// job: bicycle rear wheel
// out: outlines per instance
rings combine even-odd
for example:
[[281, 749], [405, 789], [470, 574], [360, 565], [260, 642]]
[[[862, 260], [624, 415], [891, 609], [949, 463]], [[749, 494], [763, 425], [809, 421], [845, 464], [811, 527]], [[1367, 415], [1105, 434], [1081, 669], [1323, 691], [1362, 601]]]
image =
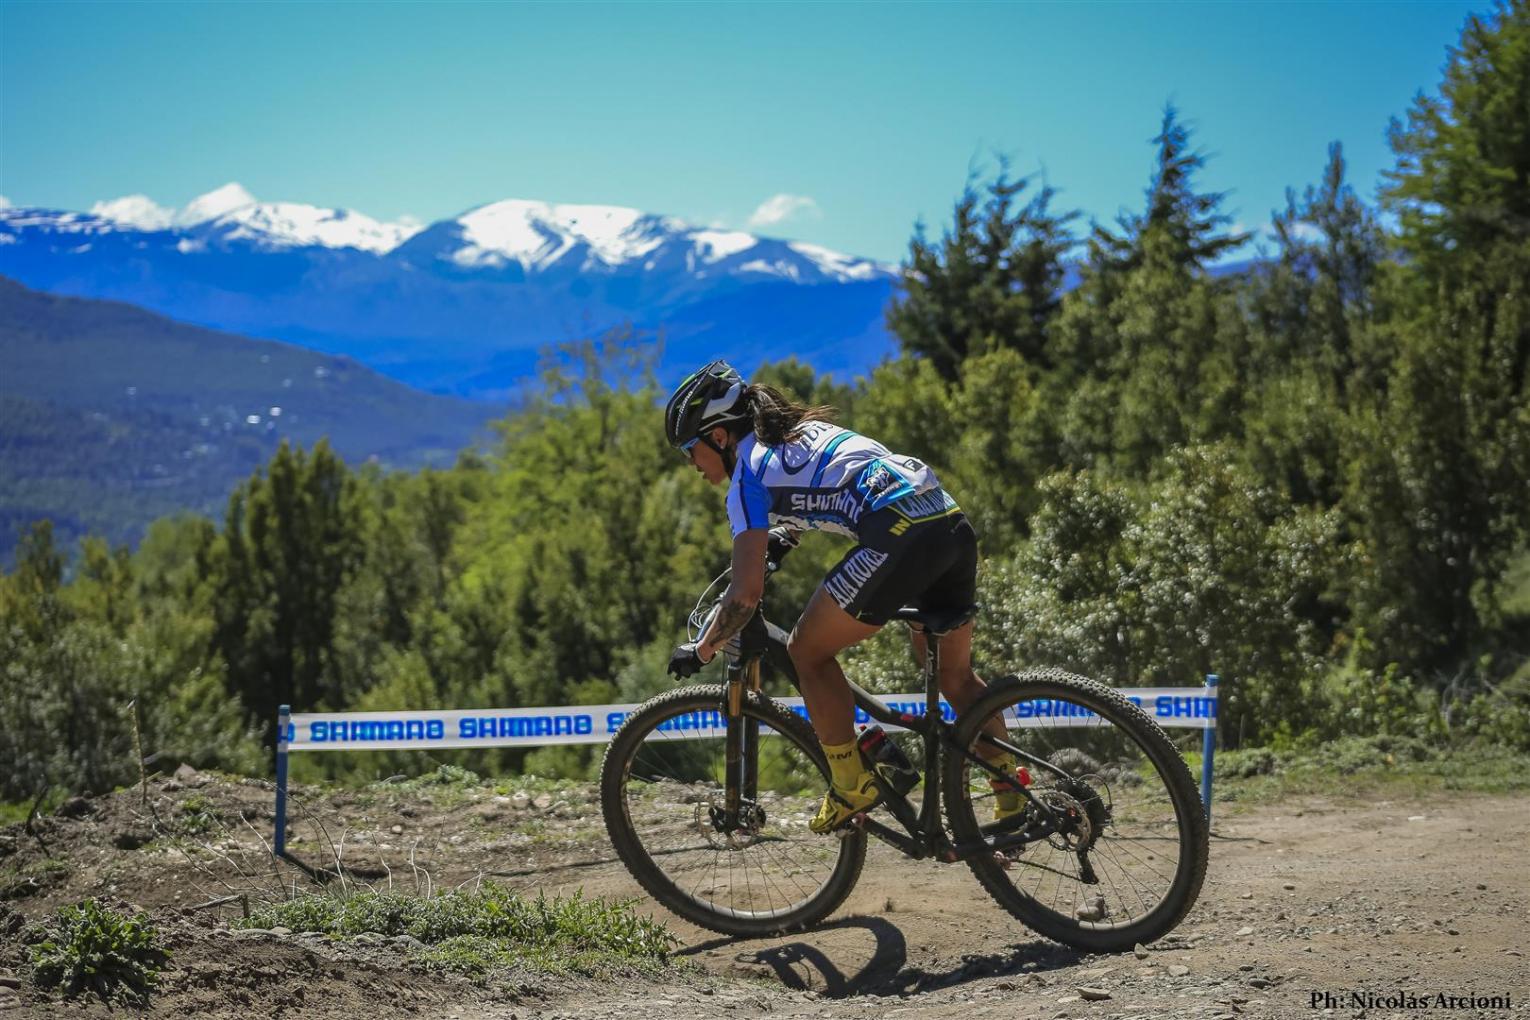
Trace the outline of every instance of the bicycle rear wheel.
[[[1193, 906], [1205, 877], [1209, 836], [1201, 802], [1185, 763], [1161, 728], [1137, 706], [1101, 684], [1057, 670], [1032, 670], [994, 682], [957, 722], [957, 746], [980, 750], [981, 728], [990, 718], [1003, 718], [1009, 742], [1050, 766], [1026, 765], [1032, 794], [1051, 808], [1062, 825], [1019, 848], [980, 854], [967, 861], [978, 880], [1002, 906], [1034, 930], [1064, 944], [1091, 951], [1121, 951], [1158, 938], [1170, 931]], [[1030, 805], [1008, 822], [997, 821], [990, 773], [960, 754], [946, 758], [947, 817], [959, 844], [980, 840], [999, 846], [1027, 819], [1039, 825], [1042, 812]]]
[[799, 930], [818, 922], [840, 905], [858, 878], [865, 857], [865, 833], [851, 832], [841, 839], [814, 834], [807, 828], [828, 781], [828, 767], [811, 727], [794, 712], [760, 695], [748, 694], [742, 710], [746, 734], [744, 760], [733, 767], [745, 794], [739, 818], [726, 819], [725, 800], [728, 766], [721, 727], [713, 737], [706, 729], [723, 713], [724, 686], [710, 685], [677, 689], [647, 701], [626, 720], [609, 747], [601, 772], [602, 809], [615, 850], [641, 885], [664, 906], [698, 925], [731, 936], [764, 936]]

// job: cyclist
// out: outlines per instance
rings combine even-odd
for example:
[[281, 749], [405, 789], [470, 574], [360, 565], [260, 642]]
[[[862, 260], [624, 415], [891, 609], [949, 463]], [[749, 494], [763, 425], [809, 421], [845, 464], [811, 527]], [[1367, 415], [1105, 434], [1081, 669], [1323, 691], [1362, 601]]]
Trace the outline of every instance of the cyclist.
[[[881, 802], [878, 786], [855, 741], [853, 696], [835, 655], [877, 633], [900, 607], [911, 604], [928, 611], [966, 609], [974, 604], [978, 541], [970, 523], [927, 465], [915, 458], [893, 454], [876, 441], [832, 424], [834, 408], [797, 405], [771, 386], [748, 384], [730, 365], [718, 359], [686, 377], [670, 397], [665, 414], [666, 437], [712, 485], [728, 484], [727, 507], [733, 538], [731, 579], [717, 614], [699, 639], [676, 647], [668, 670], [680, 678], [693, 675], [752, 618], [762, 594], [770, 527], [834, 532], [857, 541], [817, 588], [790, 635], [788, 647], [812, 724], [831, 767], [831, 786], [809, 828], [827, 834]], [[942, 638], [939, 683], [947, 699], [959, 712], [982, 694], [985, 686], [970, 667], [972, 621]], [[1004, 783], [995, 787], [996, 811], [1001, 818], [1020, 809], [1020, 794]], [[914, 654], [922, 666], [926, 649], [922, 633], [914, 632]], [[999, 769], [1012, 768], [1014, 761], [1004, 755], [989, 758]], [[1003, 737], [1003, 723], [994, 718], [988, 729]]]

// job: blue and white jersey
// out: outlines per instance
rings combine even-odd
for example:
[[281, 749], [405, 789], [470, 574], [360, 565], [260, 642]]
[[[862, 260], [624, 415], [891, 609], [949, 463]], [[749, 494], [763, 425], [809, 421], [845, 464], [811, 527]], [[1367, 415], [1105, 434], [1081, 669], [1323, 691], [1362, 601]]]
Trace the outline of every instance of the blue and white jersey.
[[764, 446], [752, 433], [740, 441], [727, 502], [730, 523], [734, 537], [744, 531], [782, 525], [799, 530], [822, 530], [857, 538], [862, 515], [891, 505], [915, 521], [956, 512], [956, 504], [940, 487], [934, 471], [917, 458], [895, 455], [876, 441], [827, 422], [804, 423], [795, 438], [779, 446]]

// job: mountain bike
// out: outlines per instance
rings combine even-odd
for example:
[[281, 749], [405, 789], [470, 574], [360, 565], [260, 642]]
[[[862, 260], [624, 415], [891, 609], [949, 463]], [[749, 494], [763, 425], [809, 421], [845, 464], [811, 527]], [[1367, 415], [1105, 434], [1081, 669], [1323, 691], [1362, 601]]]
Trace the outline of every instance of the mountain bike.
[[[828, 765], [804, 712], [767, 696], [762, 689], [766, 668], [798, 686], [783, 631], [763, 617], [763, 608], [726, 649], [726, 682], [685, 686], [655, 696], [630, 713], [613, 738], [602, 765], [600, 787], [604, 819], [617, 854], [644, 889], [669, 910], [711, 931], [754, 938], [803, 930], [821, 921], [843, 903], [861, 874], [871, 836], [913, 858], [966, 863], [985, 890], [1012, 915], [1045, 937], [1087, 951], [1119, 951], [1162, 937], [1184, 917], [1198, 897], [1207, 865], [1209, 827], [1187, 766], [1165, 733], [1139, 707], [1100, 683], [1053, 669], [1030, 669], [996, 681], [960, 716], [944, 716], [937, 685], [941, 637], [972, 619], [976, 607], [951, 614], [902, 609], [895, 617], [925, 634], [924, 691], [917, 700], [886, 703], [852, 683], [859, 716], [897, 731], [920, 764], [903, 783], [876, 768], [885, 803], [828, 837], [807, 828], [828, 783]], [[727, 570], [705, 590], [687, 620], [693, 640], [703, 632], [730, 574]], [[766, 571], [773, 574], [792, 542], [774, 531]], [[998, 817], [994, 797], [1004, 790], [1024, 798], [1019, 809]], [[985, 733], [986, 721], [1002, 718], [1008, 740]], [[1018, 768], [989, 764], [998, 749], [1012, 754]]]

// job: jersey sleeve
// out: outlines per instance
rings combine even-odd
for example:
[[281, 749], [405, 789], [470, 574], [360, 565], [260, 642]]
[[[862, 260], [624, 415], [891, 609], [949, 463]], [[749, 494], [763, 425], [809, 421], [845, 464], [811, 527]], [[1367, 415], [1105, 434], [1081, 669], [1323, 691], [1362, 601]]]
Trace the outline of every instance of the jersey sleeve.
[[741, 463], [740, 468], [730, 488], [727, 506], [732, 535], [736, 537], [747, 530], [768, 528], [769, 524], [770, 497], [767, 488], [758, 476], [745, 463]]

